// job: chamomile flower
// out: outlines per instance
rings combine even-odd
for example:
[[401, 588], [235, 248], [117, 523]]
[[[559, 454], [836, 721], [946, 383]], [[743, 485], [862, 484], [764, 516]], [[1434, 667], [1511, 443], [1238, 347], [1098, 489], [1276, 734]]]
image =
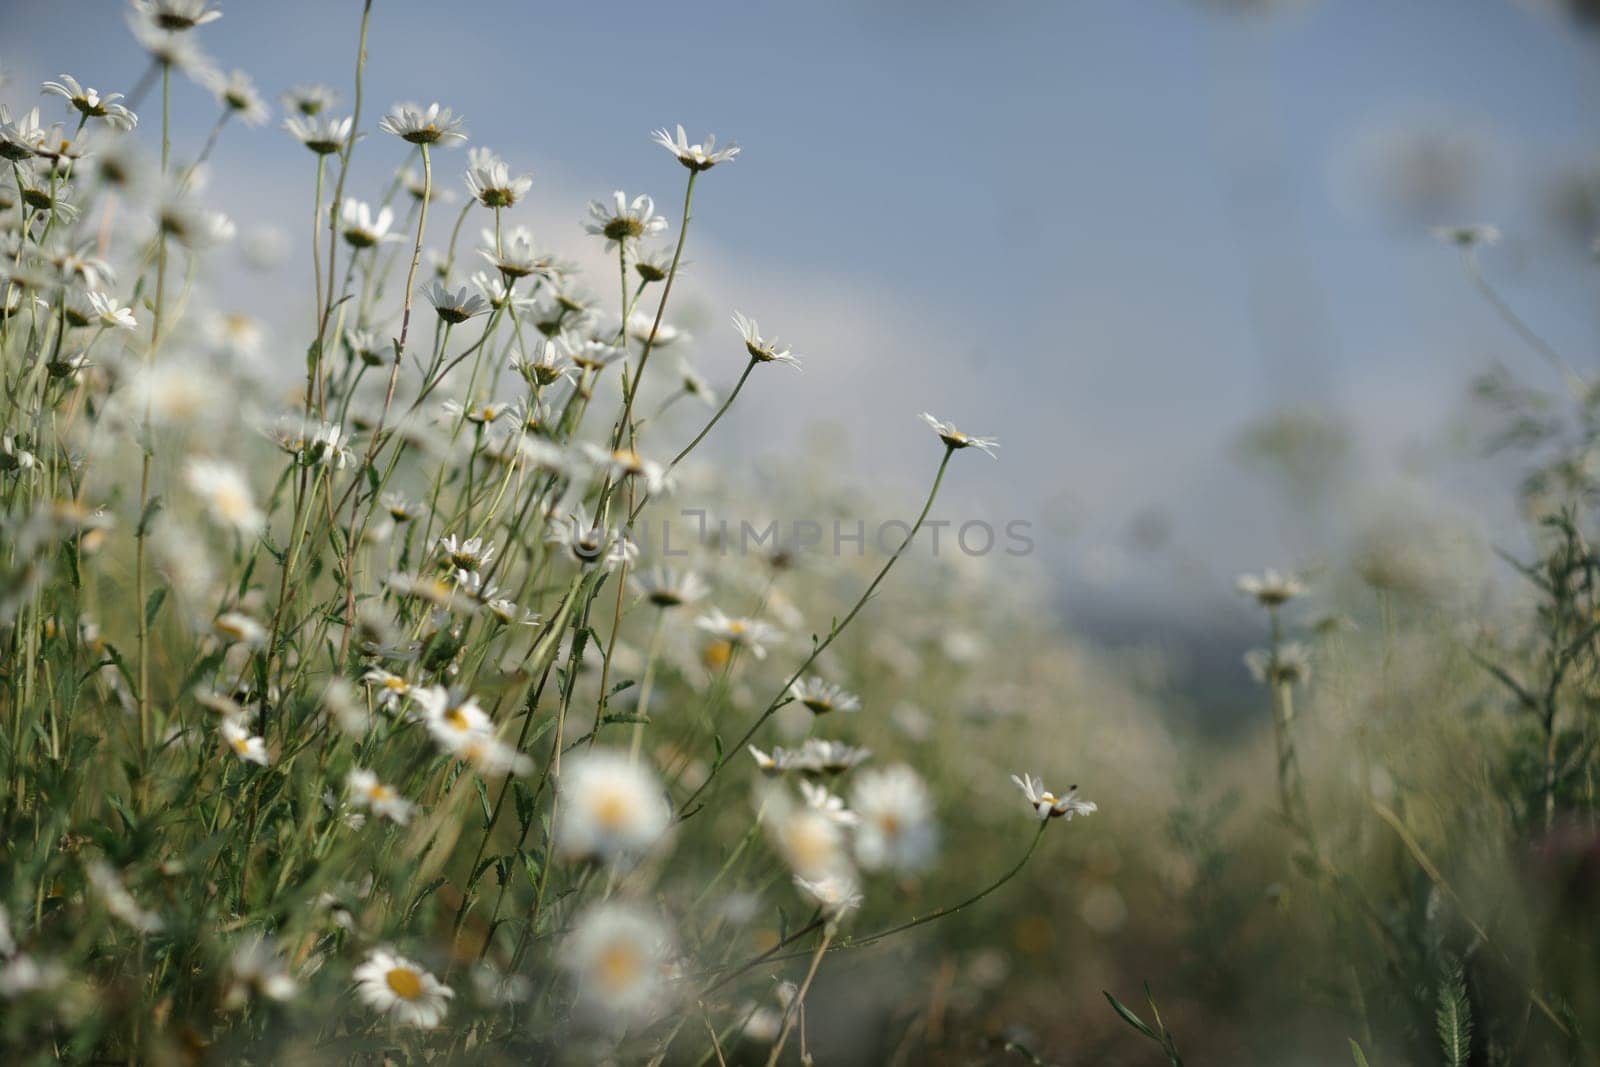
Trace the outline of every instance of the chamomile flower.
[[292, 999], [298, 991], [298, 985], [290, 975], [282, 955], [270, 939], [257, 935], [242, 942], [234, 951], [229, 963], [228, 983], [221, 1002], [226, 1010], [238, 1010], [246, 1006], [253, 997], [282, 1002]]
[[358, 995], [369, 1007], [391, 1016], [399, 1023], [421, 1029], [433, 1029], [445, 1018], [453, 991], [421, 966], [385, 948], [378, 948], [369, 952], [365, 961], [353, 971]]
[[613, 478], [634, 478], [644, 483], [647, 492], [653, 495], [663, 492], [669, 488], [669, 478], [665, 469], [661, 464], [645, 459], [630, 449], [611, 450], [586, 442], [581, 445], [584, 454], [590, 463]]
[[701, 577], [693, 571], [680, 571], [668, 566], [658, 566], [647, 570], [636, 572], [630, 577], [631, 584], [649, 603], [658, 608], [668, 609], [695, 603], [709, 593], [709, 588]]
[[784, 769], [806, 774], [829, 776], [840, 774], [852, 769], [871, 757], [870, 750], [834, 740], [811, 738], [805, 741], [799, 749], [790, 751], [775, 749], [774, 757]]
[[453, 115], [450, 109], [435, 102], [425, 108], [413, 103], [396, 104], [379, 123], [379, 129], [399, 137], [411, 143], [420, 145], [439, 144], [446, 147], [463, 142], [467, 139], [462, 119]]
[[84, 295], [95, 317], [101, 327], [135, 330], [138, 324], [131, 307], [121, 307], [115, 297], [105, 293], [90, 290]]
[[652, 139], [673, 154], [686, 167], [695, 172], [705, 171], [720, 163], [731, 160], [739, 154], [740, 149], [737, 144], [730, 142], [720, 149], [716, 148], [716, 136], [708, 133], [703, 143], [689, 144], [683, 125], [676, 126], [676, 138], [664, 128], [653, 131]]
[[373, 667], [362, 676], [362, 681], [375, 689], [378, 701], [381, 705], [391, 706], [412, 693], [412, 686], [404, 677], [381, 668]]
[[441, 685], [412, 690], [412, 697], [421, 709], [425, 724], [431, 736], [447, 751], [454, 753], [474, 737], [492, 736], [494, 724], [471, 695], [454, 694]]
[[574, 337], [570, 335], [563, 335], [556, 340], [564, 347], [569, 357], [576, 366], [585, 371], [592, 371], [598, 374], [614, 363], [625, 359], [627, 353], [624, 349], [595, 338]]
[[951, 424], [940, 420], [924, 411], [920, 416], [934, 431], [949, 449], [954, 450], [969, 448], [976, 448], [993, 457], [995, 448], [999, 447], [999, 441], [995, 437], [975, 436], [964, 433]]
[[778, 628], [761, 620], [745, 617], [730, 617], [720, 610], [713, 608], [696, 620], [696, 625], [715, 639], [726, 643], [733, 648], [746, 650], [757, 660], [764, 659], [767, 653], [767, 646], [781, 639], [782, 633]]
[[473, 293], [465, 286], [453, 291], [437, 278], [423, 287], [422, 294], [434, 307], [438, 316], [443, 322], [452, 325], [464, 322], [488, 309], [488, 302], [480, 295]]
[[1254, 680], [1261, 684], [1280, 685], [1301, 683], [1309, 679], [1311, 671], [1311, 656], [1308, 648], [1297, 642], [1286, 642], [1277, 646], [1276, 650], [1264, 648], [1253, 649], [1245, 654], [1244, 661]]
[[213, 620], [212, 627], [215, 632], [226, 641], [255, 648], [264, 647], [270, 637], [265, 627], [245, 613], [238, 611], [228, 611], [220, 614]]
[[353, 119], [349, 117], [339, 118], [318, 113], [304, 113], [284, 119], [283, 128], [289, 132], [307, 148], [317, 155], [328, 155], [342, 151], [350, 137]]
[[470, 195], [484, 206], [492, 209], [513, 207], [529, 190], [533, 182], [532, 175], [512, 176], [506, 162], [488, 148], [480, 147], [470, 150], [468, 167], [465, 179]]
[[216, 68], [192, 35], [167, 28], [155, 21], [135, 16], [129, 18], [129, 27], [139, 45], [158, 63], [172, 70], [184, 72], [199, 80], [208, 77]]
[[543, 389], [563, 380], [572, 381], [575, 364], [556, 342], [545, 340], [536, 344], [537, 355], [531, 358], [519, 352], [511, 357], [510, 365], [533, 389]]
[[131, 0], [134, 10], [148, 20], [154, 26], [164, 31], [180, 32], [189, 30], [222, 18], [222, 12], [207, 0]]
[[360, 807], [367, 808], [399, 825], [406, 825], [414, 813], [415, 806], [391, 787], [382, 783], [372, 771], [354, 767], [347, 776], [347, 792], [353, 802]]
[[404, 523], [412, 521], [420, 514], [419, 506], [400, 493], [396, 492], [389, 492], [384, 494], [380, 502], [382, 506], [396, 523]]
[[[665, 280], [671, 271], [671, 263], [674, 252], [669, 246], [653, 250], [641, 248], [636, 250], [633, 265], [636, 273], [646, 283], [657, 283]], [[688, 264], [680, 262], [678, 269], [681, 274]]]
[[821, 879], [839, 871], [849, 869], [848, 838], [845, 827], [835, 813], [807, 804], [796, 804], [784, 786], [768, 785], [764, 794], [761, 819], [767, 835], [792, 872], [800, 878]]
[[302, 84], [285, 91], [280, 98], [285, 108], [305, 116], [314, 116], [332, 108], [337, 101], [337, 94], [331, 87], [318, 84]]
[[531, 759], [513, 747], [489, 735], [476, 733], [466, 737], [452, 753], [484, 777], [499, 777], [509, 774], [524, 776], [531, 772], [533, 764]]
[[267, 518], [256, 505], [254, 496], [246, 479], [238, 468], [226, 463], [195, 458], [190, 460], [185, 471], [188, 485], [204, 502], [213, 520], [218, 524], [231, 527], [241, 534], [251, 536], [263, 531]]
[[203, 83], [221, 105], [249, 126], [259, 127], [271, 117], [271, 109], [256, 89], [252, 80], [245, 71], [236, 69], [226, 75], [216, 72], [209, 72]]
[[643, 239], [657, 236], [666, 231], [669, 222], [663, 217], [655, 214], [653, 198], [642, 194], [629, 201], [623, 191], [617, 190], [612, 193], [611, 201], [594, 200], [589, 203], [589, 218], [584, 227], [588, 233], [605, 238], [607, 252], [620, 245], [632, 245]]
[[1022, 792], [1041, 821], [1053, 818], [1065, 818], [1069, 821], [1075, 816], [1092, 814], [1098, 810], [1097, 804], [1078, 798], [1076, 785], [1070, 786], [1067, 791], [1059, 796], [1045, 789], [1042, 779], [1029, 774], [1020, 777], [1013, 775], [1012, 780]]
[[173, 187], [163, 196], [157, 208], [156, 221], [161, 232], [190, 250], [201, 250], [230, 239], [236, 230], [233, 224], [223, 213], [207, 209], [185, 194], [181, 188]]
[[486, 566], [493, 560], [496, 550], [494, 545], [479, 538], [458, 538], [453, 534], [440, 540], [437, 544], [437, 549], [452, 568], [470, 571], [476, 571]]
[[836, 711], [854, 712], [860, 709], [859, 698], [841, 687], [816, 676], [811, 676], [795, 682], [789, 689], [789, 694], [817, 716]]
[[808, 807], [821, 813], [842, 827], [853, 828], [859, 824], [860, 816], [847, 808], [844, 799], [831, 792], [825, 787], [807, 780], [800, 780], [799, 786], [803, 799]]
[[807, 879], [797, 875], [794, 879], [795, 886], [822, 911], [830, 922], [835, 922], [860, 907], [864, 899], [858, 880], [852, 871], [845, 869], [830, 872], [816, 879]]
[[41, 127], [39, 121], [40, 116], [39, 109], [35, 108], [15, 118], [4, 105], [0, 103], [0, 158], [14, 162], [19, 162], [33, 158], [45, 139], [45, 132]]
[[619, 531], [594, 525], [580, 507], [568, 514], [555, 519], [546, 540], [550, 543], [560, 545], [582, 567], [601, 565], [610, 568], [626, 560], [630, 562], [638, 556], [638, 547]]
[[632, 905], [610, 902], [596, 905], [580, 916], [560, 947], [560, 962], [571, 977], [580, 1011], [590, 1017], [619, 1025], [648, 1021], [662, 1008], [667, 989], [667, 971], [673, 955], [671, 933], [658, 919]]
[[1305, 593], [1307, 588], [1300, 579], [1291, 574], [1283, 574], [1275, 570], [1269, 569], [1258, 575], [1243, 574], [1235, 581], [1238, 592], [1253, 597], [1264, 607], [1277, 607]]
[[400, 240], [399, 235], [390, 232], [394, 219], [394, 213], [390, 207], [381, 207], [375, 214], [368, 203], [350, 198], [345, 198], [340, 213], [340, 227], [342, 235], [347, 243], [358, 249], [370, 248], [382, 243]]
[[598, 748], [573, 756], [561, 775], [556, 845], [563, 854], [577, 858], [611, 860], [638, 858], [649, 852], [661, 840], [671, 823], [671, 810], [662, 785], [648, 766], [621, 753]]
[[764, 338], [760, 335], [758, 323], [735, 310], [732, 316], [732, 321], [744, 340], [745, 347], [752, 360], [764, 363], [779, 362], [799, 369], [801, 358], [793, 354], [790, 348], [782, 346], [776, 338]]
[[937, 849], [938, 833], [933, 817], [933, 797], [926, 785], [911, 767], [902, 764], [880, 769], [868, 769], [855, 779], [850, 795], [850, 806], [860, 819], [855, 838], [856, 857], [864, 869], [913, 873], [925, 870], [932, 862]]
[[1431, 233], [1437, 240], [1465, 249], [1493, 246], [1499, 242], [1502, 235], [1500, 230], [1492, 225], [1474, 224], [1472, 225], [1440, 226], [1432, 228]]
[[232, 721], [224, 721], [219, 728], [224, 742], [238, 759], [265, 767], [269, 764], [269, 757], [263, 738], [251, 735], [243, 725]]
[[62, 74], [59, 81], [47, 81], [42, 84], [42, 92], [61, 96], [84, 117], [103, 120], [106, 124], [125, 131], [134, 129], [137, 124], [137, 116], [125, 106], [116, 102], [124, 97], [121, 93], [112, 93], [102, 96], [96, 89], [84, 87], [68, 74]]

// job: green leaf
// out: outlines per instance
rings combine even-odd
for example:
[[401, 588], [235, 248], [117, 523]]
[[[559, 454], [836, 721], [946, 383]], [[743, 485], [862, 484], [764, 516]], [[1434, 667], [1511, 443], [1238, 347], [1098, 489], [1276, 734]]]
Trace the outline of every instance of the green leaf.
[[1460, 965], [1456, 964], [1443, 978], [1438, 993], [1438, 1006], [1436, 1012], [1436, 1028], [1445, 1058], [1446, 1067], [1466, 1067], [1470, 1056], [1472, 1022], [1464, 975]]
[[1355, 1065], [1355, 1067], [1371, 1067], [1359, 1044], [1353, 1039], [1349, 1039], [1349, 1043]]
[[1103, 994], [1113, 1009], [1127, 1023], [1148, 1038], [1155, 1041], [1160, 1041], [1154, 1031], [1148, 1026], [1133, 1012], [1108, 991], [1103, 990]]
[[137, 536], [142, 538], [148, 534], [150, 523], [163, 506], [163, 502], [161, 496], [153, 496], [146, 504], [137, 523], [136, 532]]
[[145, 608], [145, 621], [147, 629], [152, 625], [164, 602], [168, 591], [166, 587], [159, 587], [149, 595]]
[[488, 795], [487, 788], [482, 778], [475, 778], [474, 783], [483, 813], [484, 820], [483, 825], [486, 832], [490, 829], [493, 818], [493, 812]]

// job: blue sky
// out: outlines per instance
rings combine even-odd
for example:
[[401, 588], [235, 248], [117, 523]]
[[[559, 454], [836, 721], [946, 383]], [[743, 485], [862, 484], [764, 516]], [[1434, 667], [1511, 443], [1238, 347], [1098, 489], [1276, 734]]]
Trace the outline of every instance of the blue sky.
[[[733, 306], [755, 315], [809, 357], [804, 375], [762, 382], [721, 441], [742, 454], [793, 448], [817, 428], [849, 446], [854, 478], [912, 485], [930, 458], [913, 416], [924, 407], [1005, 441], [1002, 463], [974, 462], [953, 487], [952, 507], [1041, 520], [1040, 546], [1074, 591], [1160, 589], [1172, 576], [1145, 574], [1120, 543], [1131, 517], [1155, 510], [1168, 520], [1199, 591], [1217, 591], [1243, 566], [1293, 562], [1315, 550], [1229, 456], [1239, 428], [1285, 404], [1318, 404], [1355, 425], [1372, 486], [1465, 510], [1484, 510], [1429, 459], [1461, 406], [1468, 377], [1494, 360], [1540, 372], [1469, 289], [1449, 252], [1424, 237], [1428, 222], [1492, 219], [1509, 237], [1486, 261], [1496, 284], [1582, 366], [1592, 366], [1594, 269], [1541, 218], [1536, 195], [1558, 168], [1593, 157], [1600, 91], [1597, 43], [1528, 0], [1320, 0], [1254, 19], [1183, 0], [647, 4], [411, 3], [377, 0], [369, 45], [367, 129], [394, 99], [440, 100], [466, 115], [472, 135], [538, 178], [526, 217], [563, 252], [591, 251], [578, 226], [585, 200], [616, 187], [651, 192], [676, 223], [682, 172], [645, 138], [652, 127], [673, 122], [739, 139], [746, 153], [704, 182], [693, 222], [683, 311], [696, 321], [698, 364], [726, 381], [741, 365], [725, 319]], [[222, 65], [244, 67], [268, 93], [312, 79], [349, 91], [358, 0], [235, 1], [202, 38]], [[143, 70], [113, 1], [0, 0], [8, 30], [0, 49], [13, 105], [29, 98], [32, 83], [64, 71], [105, 90], [127, 89]], [[287, 219], [297, 239], [312, 170], [275, 122], [260, 130], [228, 129], [210, 190], [240, 222]], [[1470, 144], [1478, 178], [1446, 208], [1398, 213], [1384, 194], [1385, 144], [1416, 130]], [[179, 156], [195, 150], [215, 115], [203, 93], [185, 86], [176, 95]], [[355, 193], [373, 197], [399, 146], [376, 133], [359, 149]], [[445, 156], [440, 173], [456, 183], [465, 152]]]

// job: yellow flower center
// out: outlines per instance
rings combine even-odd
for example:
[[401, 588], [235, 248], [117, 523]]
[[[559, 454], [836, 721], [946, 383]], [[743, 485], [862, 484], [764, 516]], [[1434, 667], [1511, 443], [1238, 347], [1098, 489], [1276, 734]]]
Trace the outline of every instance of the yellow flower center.
[[397, 967], [389, 970], [385, 976], [386, 983], [395, 995], [406, 1001], [416, 1000], [422, 994], [422, 982], [417, 972], [407, 967]]
[[630, 810], [627, 798], [619, 791], [610, 791], [599, 794], [594, 805], [594, 813], [597, 820], [606, 828], [613, 831], [620, 830], [626, 823]]
[[371, 786], [367, 791], [367, 795], [370, 801], [379, 802], [387, 800], [393, 797], [394, 793], [388, 786], [378, 783]]
[[451, 707], [445, 711], [443, 717], [447, 724], [457, 731], [465, 732], [470, 729], [470, 723], [467, 717], [462, 711], [460, 707]]
[[246, 754], [250, 749], [249, 738], [240, 737], [234, 739], [230, 742], [235, 751], [241, 755]]
[[608, 992], [621, 993], [638, 981], [644, 966], [644, 961], [633, 945], [619, 941], [606, 947], [599, 957], [597, 970], [601, 986]]

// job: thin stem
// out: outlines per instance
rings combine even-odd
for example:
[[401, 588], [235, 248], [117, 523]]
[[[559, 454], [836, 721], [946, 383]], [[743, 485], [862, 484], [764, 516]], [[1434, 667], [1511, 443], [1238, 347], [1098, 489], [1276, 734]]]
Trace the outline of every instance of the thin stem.
[[804, 1000], [819, 969], [823, 956], [827, 951], [835, 932], [831, 925], [824, 929], [824, 934], [813, 956], [807, 973], [796, 995], [786, 1008], [783, 1027], [777, 1040], [774, 1044], [766, 1062], [766, 1067], [775, 1067], [795, 1023], [803, 1009]]

